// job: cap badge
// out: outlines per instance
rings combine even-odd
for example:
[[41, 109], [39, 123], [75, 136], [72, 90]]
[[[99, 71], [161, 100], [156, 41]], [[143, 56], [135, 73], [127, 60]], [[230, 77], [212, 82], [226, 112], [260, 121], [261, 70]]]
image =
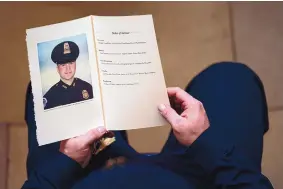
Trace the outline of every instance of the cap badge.
[[67, 43], [64, 43], [64, 54], [68, 54], [72, 52], [71, 51], [70, 48], [69, 43], [65, 42]]
[[87, 91], [85, 90], [83, 90], [82, 93], [82, 95], [84, 99], [88, 99], [89, 97], [89, 95]]

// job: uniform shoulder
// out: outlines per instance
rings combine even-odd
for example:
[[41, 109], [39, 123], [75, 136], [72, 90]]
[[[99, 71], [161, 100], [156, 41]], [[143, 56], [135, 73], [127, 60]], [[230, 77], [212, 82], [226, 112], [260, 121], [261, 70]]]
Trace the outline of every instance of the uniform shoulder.
[[76, 82], [81, 83], [79, 84], [87, 85], [91, 86], [91, 84], [79, 78], [76, 78]]
[[59, 82], [58, 82], [52, 86], [46, 93], [44, 96], [47, 97], [53, 94], [54, 90], [55, 92], [59, 85]]

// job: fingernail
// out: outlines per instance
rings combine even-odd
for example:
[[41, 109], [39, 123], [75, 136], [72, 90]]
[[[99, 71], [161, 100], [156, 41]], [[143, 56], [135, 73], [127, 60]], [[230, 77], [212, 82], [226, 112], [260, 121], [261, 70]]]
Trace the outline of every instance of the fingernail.
[[106, 131], [106, 128], [104, 127], [99, 127], [97, 128], [98, 132], [103, 133], [107, 132]]
[[167, 108], [166, 107], [164, 104], [160, 104], [158, 107], [158, 109], [161, 111], [163, 111]]

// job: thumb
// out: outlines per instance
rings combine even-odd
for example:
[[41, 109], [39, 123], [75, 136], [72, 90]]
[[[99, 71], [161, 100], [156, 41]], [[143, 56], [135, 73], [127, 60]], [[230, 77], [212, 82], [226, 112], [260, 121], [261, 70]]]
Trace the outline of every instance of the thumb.
[[84, 135], [82, 136], [81, 141], [84, 145], [89, 145], [93, 143], [95, 141], [101, 138], [107, 131], [105, 127], [99, 127], [94, 129], [93, 129], [89, 131]]
[[178, 122], [178, 119], [179, 121], [181, 117], [179, 116], [175, 110], [168, 105], [166, 105], [162, 104], [158, 106], [159, 111], [164, 118], [173, 126], [175, 126], [176, 122]]

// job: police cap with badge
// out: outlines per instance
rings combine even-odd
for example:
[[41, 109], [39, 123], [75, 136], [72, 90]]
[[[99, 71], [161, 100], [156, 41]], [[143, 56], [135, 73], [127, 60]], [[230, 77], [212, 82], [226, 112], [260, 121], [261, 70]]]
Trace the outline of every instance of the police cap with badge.
[[55, 46], [51, 54], [51, 58], [54, 63], [59, 64], [64, 64], [70, 62], [74, 62], [78, 58], [79, 54], [80, 53], [79, 48], [77, 44], [71, 41], [64, 41]]

